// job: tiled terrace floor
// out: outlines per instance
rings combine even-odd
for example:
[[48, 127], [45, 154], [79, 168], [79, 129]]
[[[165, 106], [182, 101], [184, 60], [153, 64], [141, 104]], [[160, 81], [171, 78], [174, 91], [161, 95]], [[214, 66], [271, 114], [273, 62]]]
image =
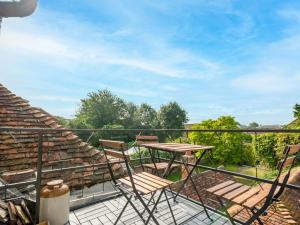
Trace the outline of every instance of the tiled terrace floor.
[[[120, 212], [125, 203], [125, 197], [117, 197], [117, 198], [105, 201], [88, 206], [75, 210], [70, 213], [70, 225], [106, 225], [113, 224]], [[198, 225], [213, 225], [230, 224], [228, 220], [222, 216], [209, 210], [209, 213], [213, 221], [209, 220], [204, 212], [202, 207], [194, 203], [183, 198], [178, 197], [177, 202], [178, 203], [174, 203], [172, 199], [170, 202], [177, 222], [177, 224]], [[158, 221], [160, 225], [169, 225], [174, 224], [168, 207], [167, 202], [162, 200], [162, 202], [158, 206], [158, 210], [155, 216]], [[128, 205], [121, 219], [118, 224], [135, 225], [144, 224], [130, 205]], [[134, 200], [135, 206], [142, 211], [142, 207], [138, 200]], [[152, 220], [149, 224], [155, 224]]]

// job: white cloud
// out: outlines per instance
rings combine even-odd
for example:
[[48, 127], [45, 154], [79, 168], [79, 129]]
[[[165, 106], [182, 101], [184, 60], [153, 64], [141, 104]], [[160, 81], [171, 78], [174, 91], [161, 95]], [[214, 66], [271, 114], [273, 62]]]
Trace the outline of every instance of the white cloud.
[[294, 8], [288, 7], [283, 9], [282, 9], [278, 11], [278, 15], [286, 19], [291, 20], [295, 22], [300, 22], [300, 11]]
[[[230, 82], [233, 87], [246, 91], [257, 93], [279, 94], [286, 93], [291, 93], [298, 89], [300, 78], [300, 66], [299, 62], [300, 54], [300, 11], [292, 9], [284, 9], [279, 12], [279, 15], [286, 19], [292, 20], [297, 23], [290, 25], [282, 32], [283, 37], [280, 39], [250, 50], [255, 56], [255, 61], [241, 66], [239, 66], [239, 70], [242, 74], [237, 77], [232, 79]], [[244, 72], [248, 70], [248, 74]]]
[[292, 76], [288, 77], [284, 75], [277, 75], [273, 73], [275, 72], [269, 71], [265, 71], [264, 73], [250, 74], [236, 78], [231, 82], [234, 87], [241, 89], [258, 93], [270, 93], [274, 94], [275, 93], [288, 92], [293, 91], [299, 88], [299, 86], [300, 76]]
[[[116, 31], [111, 33], [99, 30], [96, 26], [79, 21], [69, 16], [64, 16], [47, 11], [43, 14], [42, 21], [35, 19], [20, 23], [16, 20], [10, 21], [3, 27], [0, 45], [0, 50], [4, 51], [8, 54], [15, 56], [22, 55], [26, 57], [49, 60], [49, 64], [55, 64], [58, 66], [72, 68], [76, 69], [79, 64], [91, 64], [98, 67], [102, 65], [109, 65], [126, 67], [152, 73], [156, 75], [175, 78], [196, 79], [203, 79], [210, 78], [219, 74], [222, 69], [221, 65], [215, 61], [209, 60], [204, 57], [179, 48], [169, 46], [164, 38], [159, 38], [154, 40], [146, 36], [141, 38], [139, 45], [142, 45], [137, 48], [133, 48], [124, 41], [120, 37], [126, 35], [130, 37], [135, 37], [135, 32], [128, 29], [121, 28], [120, 32]], [[61, 27], [44, 26], [45, 23], [54, 19]], [[120, 42], [112, 41], [117, 38], [120, 38]], [[69, 31], [72, 27], [73, 31]], [[51, 56], [51, 60], [47, 59]]]

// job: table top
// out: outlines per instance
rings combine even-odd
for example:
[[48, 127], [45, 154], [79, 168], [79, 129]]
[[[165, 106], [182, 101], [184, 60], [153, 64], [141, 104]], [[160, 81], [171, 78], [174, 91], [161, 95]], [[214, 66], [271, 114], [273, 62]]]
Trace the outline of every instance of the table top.
[[201, 150], [210, 150], [214, 148], [214, 146], [195, 145], [191, 144], [179, 143], [144, 143], [139, 146], [141, 146], [146, 147], [150, 149], [152, 149], [170, 152], [183, 153], [190, 151], [193, 152]]

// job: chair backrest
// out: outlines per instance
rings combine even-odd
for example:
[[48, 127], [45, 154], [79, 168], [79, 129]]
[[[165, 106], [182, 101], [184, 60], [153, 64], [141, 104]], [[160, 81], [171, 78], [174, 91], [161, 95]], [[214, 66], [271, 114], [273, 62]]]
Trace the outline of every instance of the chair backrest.
[[121, 159], [125, 159], [125, 157], [129, 157], [124, 153], [125, 146], [125, 143], [120, 141], [106, 140], [101, 139], [99, 140], [100, 146], [104, 152], [104, 153], [106, 156], [109, 155], [116, 158]]
[[117, 184], [117, 182], [112, 169], [110, 161], [107, 156], [108, 155], [112, 156], [116, 158], [122, 159], [125, 164], [127, 171], [128, 174], [130, 178], [130, 181], [132, 184], [133, 189], [136, 191], [135, 185], [133, 179], [131, 169], [129, 165], [129, 155], [126, 155], [125, 150], [125, 143], [120, 141], [106, 140], [100, 139], [99, 142], [102, 149], [106, 158], [107, 163], [110, 174], [112, 179], [115, 184]]
[[99, 141], [100, 147], [103, 152], [105, 156], [108, 168], [112, 179], [115, 184], [117, 184], [117, 182], [112, 169], [112, 166], [108, 157], [108, 155], [118, 159], [121, 159], [125, 161], [126, 163], [128, 155], [127, 157], [124, 152], [125, 148], [125, 143], [120, 141], [109, 140], [105, 140], [101, 139]]
[[279, 191], [277, 192], [273, 198], [278, 199], [283, 192], [290, 176], [291, 171], [296, 161], [298, 154], [300, 151], [300, 145], [289, 145], [285, 147], [283, 154], [284, 154], [284, 158], [282, 160], [281, 159], [277, 165], [277, 169], [279, 170], [279, 174], [278, 179], [280, 179], [280, 176], [283, 170], [283, 169], [288, 168], [288, 170], [282, 182], [282, 184]]
[[[291, 169], [292, 169], [296, 161], [298, 154], [300, 151], [300, 145], [289, 145], [284, 148], [283, 155], [284, 153], [284, 158], [277, 163], [278, 174], [270, 189], [270, 190], [266, 198], [266, 200], [262, 207], [255, 213], [254, 212], [253, 216], [246, 222], [250, 224], [257, 219], [260, 215], [264, 213], [272, 203], [272, 202], [277, 200], [280, 197], [284, 190], [287, 184], [288, 180], [290, 176]], [[282, 172], [284, 168], [288, 168], [288, 170], [281, 183], [279, 190], [278, 191], [279, 182], [281, 179]]]
[[158, 143], [158, 136], [149, 136], [137, 135], [136, 137], [136, 141], [137, 145], [145, 144], [150, 143]]

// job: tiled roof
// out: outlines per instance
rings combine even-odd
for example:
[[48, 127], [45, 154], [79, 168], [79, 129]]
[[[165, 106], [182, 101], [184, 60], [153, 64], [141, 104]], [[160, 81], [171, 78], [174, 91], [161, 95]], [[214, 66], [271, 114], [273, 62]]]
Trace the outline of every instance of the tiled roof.
[[[27, 101], [22, 98], [17, 96], [11, 92], [0, 83], [0, 127], [44, 128], [52, 128], [61, 129], [61, 132], [51, 133], [44, 134], [43, 145], [43, 168], [47, 169], [81, 165], [88, 165], [92, 163], [104, 162], [104, 157], [97, 149], [84, 142], [77, 136], [73, 132], [65, 131], [63, 127], [59, 125], [57, 119], [42, 109], [33, 107]], [[38, 137], [37, 132], [25, 131], [19, 132], [15, 131], [13, 132], [0, 132], [0, 173], [4, 171], [9, 171], [22, 170], [30, 168], [36, 168], [38, 144]], [[44, 179], [48, 179], [61, 177], [72, 186], [75, 186], [83, 183], [88, 184], [95, 181], [96, 178], [100, 178], [107, 177], [107, 171], [103, 169], [87, 168], [69, 172], [61, 173], [55, 173], [45, 174]]]

